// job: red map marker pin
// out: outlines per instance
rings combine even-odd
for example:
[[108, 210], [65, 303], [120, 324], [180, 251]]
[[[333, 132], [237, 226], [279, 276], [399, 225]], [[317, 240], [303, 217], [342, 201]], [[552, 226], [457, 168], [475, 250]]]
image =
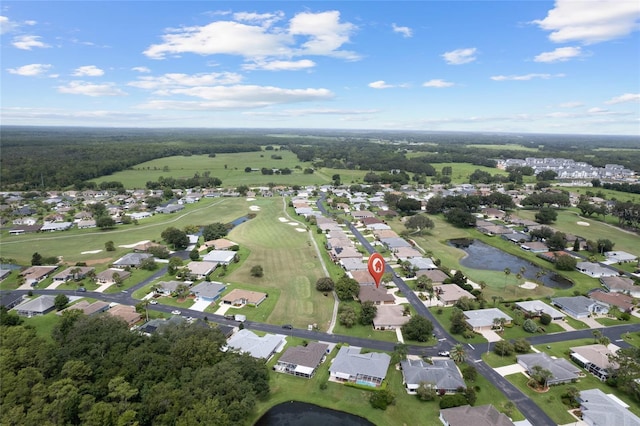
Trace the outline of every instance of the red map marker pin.
[[376, 252], [369, 257], [368, 264], [368, 269], [375, 281], [377, 289], [378, 288], [385, 269], [385, 261], [382, 255]]

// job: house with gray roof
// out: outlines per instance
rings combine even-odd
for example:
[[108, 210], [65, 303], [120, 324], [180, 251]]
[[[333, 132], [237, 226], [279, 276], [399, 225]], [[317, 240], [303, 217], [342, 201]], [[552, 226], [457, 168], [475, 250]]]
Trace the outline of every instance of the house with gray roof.
[[358, 259], [359, 258], [346, 258], [341, 260], [341, 264], [343, 268], [347, 271], [364, 271], [368, 269], [368, 265], [362, 261], [362, 258]]
[[403, 378], [403, 383], [408, 394], [415, 394], [421, 383], [425, 383], [429, 385], [440, 392], [450, 393], [454, 393], [460, 388], [466, 388], [466, 385], [460, 372], [454, 361], [450, 359], [433, 359], [431, 364], [426, 362], [421, 359], [407, 359], [400, 362]]
[[620, 400], [606, 394], [599, 389], [598, 388], [581, 391], [577, 400], [580, 404], [583, 422], [590, 426], [610, 425], [621, 426], [640, 426], [640, 418], [628, 410], [628, 407], [622, 405]]
[[196, 261], [190, 261], [186, 266], [187, 269], [191, 278], [196, 280], [203, 279], [217, 268], [217, 263], [212, 262]]
[[619, 276], [601, 277], [600, 281], [605, 288], [610, 292], [615, 293], [625, 293], [631, 296], [636, 298], [640, 298], [640, 285], [636, 285], [633, 279], [626, 277], [617, 275]]
[[397, 238], [391, 237], [393, 238], [384, 238], [380, 239], [380, 242], [386, 247], [390, 250], [393, 251], [398, 248], [403, 247], [411, 247], [411, 244], [405, 240], [406, 239], [399, 237], [395, 237]]
[[624, 263], [633, 262], [638, 260], [638, 256], [624, 251], [611, 251], [603, 253], [607, 259], [604, 263], [610, 264], [615, 263]]
[[329, 345], [325, 343], [311, 342], [304, 346], [298, 346], [289, 348], [282, 354], [274, 368], [275, 371], [300, 377], [309, 378], [313, 377], [318, 367], [324, 359], [328, 351]]
[[154, 292], [165, 295], [170, 295], [176, 291], [179, 285], [185, 285], [189, 286], [191, 283], [175, 280], [169, 281], [162, 281], [158, 282], [155, 286], [156, 290]]
[[547, 385], [552, 385], [570, 382], [579, 378], [583, 375], [582, 371], [576, 366], [572, 364], [564, 358], [553, 358], [543, 352], [535, 353], [519, 355], [516, 356], [517, 362], [520, 365], [531, 375], [534, 366], [539, 366], [551, 372], [553, 376], [547, 380]]
[[111, 268], [101, 272], [96, 275], [96, 282], [100, 284], [107, 284], [111, 283], [111, 284], [115, 283], [114, 276], [118, 276], [120, 280], [123, 281], [131, 276], [130, 272], [119, 269]]
[[581, 296], [565, 297], [559, 297], [551, 299], [552, 304], [558, 307], [572, 317], [577, 319], [589, 317], [592, 314], [606, 314], [608, 310], [607, 306], [599, 302], [580, 295]]
[[233, 262], [237, 254], [235, 251], [223, 250], [212, 250], [205, 255], [202, 260], [206, 262], [211, 262], [224, 265], [228, 265]]
[[465, 405], [462, 406], [444, 409], [440, 410], [440, 420], [444, 426], [514, 426], [514, 423], [504, 414], [500, 412], [491, 405], [475, 406]]
[[226, 288], [226, 285], [220, 282], [213, 282], [205, 281], [194, 286], [191, 290], [191, 294], [195, 295], [197, 300], [201, 300], [206, 301], [213, 302], [219, 298], [222, 293]]
[[560, 320], [564, 319], [565, 315], [561, 312], [557, 310], [545, 303], [539, 300], [528, 301], [516, 302], [515, 305], [520, 309], [532, 317], [538, 317], [545, 313], [551, 316], [552, 320]]
[[153, 257], [153, 255], [148, 253], [129, 253], [114, 262], [112, 266], [119, 267], [138, 267], [143, 260]]
[[286, 337], [282, 335], [267, 334], [263, 336], [259, 336], [247, 329], [242, 329], [228, 339], [227, 346], [241, 353], [246, 353], [255, 358], [260, 359], [268, 360], [278, 351], [286, 345]]
[[376, 315], [372, 322], [375, 330], [394, 330], [401, 327], [409, 321], [410, 317], [404, 315], [404, 307], [400, 305], [379, 305], [377, 308]]
[[512, 320], [512, 318], [499, 309], [495, 308], [489, 308], [487, 309], [482, 309], [465, 311], [463, 312], [466, 321], [475, 331], [491, 329], [494, 325], [494, 319], [499, 318], [504, 318], [506, 324], [509, 324]]
[[598, 278], [610, 276], [615, 276], [619, 274], [616, 270], [603, 266], [598, 263], [590, 262], [578, 262], [576, 265], [576, 269], [580, 272], [586, 275], [591, 277]]
[[330, 380], [341, 382], [347, 382], [374, 387], [379, 387], [382, 383], [387, 373], [391, 358], [388, 354], [384, 353], [371, 352], [363, 354], [361, 352], [362, 348], [351, 346], [342, 346], [334, 359], [332, 364], [329, 368], [330, 376]]
[[33, 299], [32, 299], [22, 303], [14, 308], [18, 315], [23, 316], [29, 317], [45, 315], [47, 313], [53, 310], [55, 306], [55, 297], [50, 295], [43, 295]]
[[406, 259], [413, 268], [419, 271], [426, 270], [434, 270], [438, 269], [437, 265], [433, 261], [431, 258], [420, 257], [416, 258], [412, 258]]

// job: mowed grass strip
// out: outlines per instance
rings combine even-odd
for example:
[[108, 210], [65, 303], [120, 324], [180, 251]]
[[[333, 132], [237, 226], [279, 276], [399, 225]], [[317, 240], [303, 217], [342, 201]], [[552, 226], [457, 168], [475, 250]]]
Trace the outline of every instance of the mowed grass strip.
[[[285, 216], [283, 199], [279, 197], [258, 199], [253, 203], [260, 208], [255, 218], [233, 229], [229, 234], [229, 238], [241, 245], [250, 248], [251, 254], [238, 269], [226, 276], [226, 280], [236, 283], [246, 283], [260, 286], [267, 292], [271, 289], [280, 289], [280, 296], [271, 314], [268, 319], [270, 323], [290, 323], [297, 327], [306, 327], [310, 324], [317, 324], [320, 330], [326, 330], [330, 322], [334, 300], [315, 290], [315, 281], [324, 275], [321, 265], [304, 223], [293, 222]], [[261, 277], [252, 277], [251, 268], [257, 265], [261, 265], [265, 274]], [[287, 222], [280, 221], [279, 218], [285, 218]]]

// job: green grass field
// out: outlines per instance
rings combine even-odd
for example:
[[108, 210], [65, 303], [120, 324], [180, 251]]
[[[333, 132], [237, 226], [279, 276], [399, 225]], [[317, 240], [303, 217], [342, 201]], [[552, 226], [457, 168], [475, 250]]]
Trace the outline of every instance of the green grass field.
[[[97, 183], [105, 181], [120, 181], [127, 188], [145, 188], [146, 182], [151, 181], [157, 181], [159, 177], [190, 178], [196, 173], [203, 175], [205, 171], [222, 180], [223, 187], [236, 187], [241, 185], [254, 186], [272, 184], [290, 185], [294, 181], [298, 186], [331, 183], [333, 174], [339, 174], [343, 182], [347, 183], [356, 182], [361, 182], [366, 172], [354, 170], [321, 168], [310, 174], [305, 174], [303, 169], [312, 168], [311, 162], [299, 162], [296, 155], [289, 151], [262, 151], [256, 152], [225, 154], [217, 154], [215, 158], [204, 155], [164, 157], [133, 166], [133, 168], [91, 180]], [[274, 169], [281, 169], [288, 168], [293, 171], [291, 175], [262, 175], [261, 168]], [[244, 172], [247, 166], [258, 171]], [[272, 159], [271, 155], [278, 155], [283, 159]]]
[[517, 151], [537, 152], [539, 151], [538, 147], [527, 147], [522, 145], [516, 144], [467, 144], [466, 147], [473, 148], [490, 149], [488, 150]]

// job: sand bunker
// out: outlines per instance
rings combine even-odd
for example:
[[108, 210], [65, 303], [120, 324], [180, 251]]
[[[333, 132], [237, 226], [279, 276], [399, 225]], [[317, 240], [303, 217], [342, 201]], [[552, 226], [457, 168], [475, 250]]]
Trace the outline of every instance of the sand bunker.
[[286, 224], [293, 226], [299, 226], [299, 223], [295, 222], [289, 222]]
[[90, 251], [84, 251], [80, 253], [82, 254], [94, 254], [102, 252], [102, 250], [92, 250]]
[[537, 284], [533, 282], [527, 281], [526, 282], [520, 285], [519, 287], [526, 289], [535, 289], [537, 286]]
[[284, 223], [289, 222], [288, 219], [287, 219], [283, 217], [279, 217], [278, 219], [279, 221]]
[[582, 226], [590, 226], [590, 224], [586, 222], [580, 221], [576, 222], [577, 225]]
[[132, 248], [138, 245], [147, 243], [150, 240], [143, 240], [136, 243], [125, 245], [120, 245], [117, 247], [128, 248]]
[[247, 197], [249, 198], [246, 198], [246, 201], [250, 202], [251, 201], [255, 201], [256, 199], [251, 197]]
[[296, 231], [301, 232], [306, 232], [306, 230], [301, 228], [296, 228], [295, 227]]
[[258, 206], [253, 205], [248, 208], [252, 211], [259, 211], [260, 209], [260, 207]]

